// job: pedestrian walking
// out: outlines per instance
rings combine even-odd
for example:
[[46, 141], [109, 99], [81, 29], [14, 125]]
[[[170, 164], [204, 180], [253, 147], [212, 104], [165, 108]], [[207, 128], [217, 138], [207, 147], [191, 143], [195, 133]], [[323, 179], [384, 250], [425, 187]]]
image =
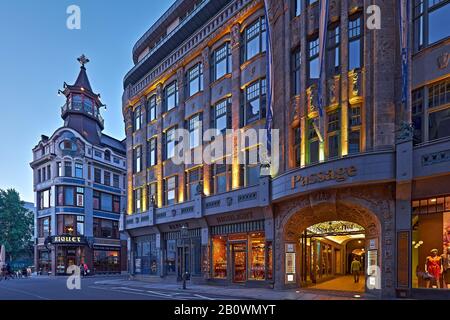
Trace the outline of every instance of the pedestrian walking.
[[89, 272], [88, 266], [85, 262], [83, 265], [84, 271], [84, 275], [87, 276]]
[[351, 264], [351, 273], [353, 274], [354, 278], [354, 283], [359, 283], [359, 279], [361, 268], [361, 263], [355, 256]]

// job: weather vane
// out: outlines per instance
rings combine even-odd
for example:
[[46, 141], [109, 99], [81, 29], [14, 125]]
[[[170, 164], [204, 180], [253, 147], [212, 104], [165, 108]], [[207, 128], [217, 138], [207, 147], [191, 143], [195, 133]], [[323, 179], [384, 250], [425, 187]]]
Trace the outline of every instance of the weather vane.
[[82, 65], [82, 67], [86, 66], [84, 65], [90, 62], [90, 60], [83, 54], [78, 58], [77, 57], [78, 62]]

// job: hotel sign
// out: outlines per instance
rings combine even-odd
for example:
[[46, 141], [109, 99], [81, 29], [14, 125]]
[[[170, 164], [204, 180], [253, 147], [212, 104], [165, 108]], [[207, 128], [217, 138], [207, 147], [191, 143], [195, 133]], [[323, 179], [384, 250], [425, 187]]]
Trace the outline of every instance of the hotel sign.
[[357, 169], [355, 166], [351, 166], [347, 168], [341, 168], [333, 170], [333, 169], [323, 172], [314, 173], [306, 176], [296, 175], [292, 176], [291, 181], [291, 188], [295, 189], [299, 183], [303, 187], [310, 185], [323, 182], [330, 181], [342, 182], [346, 181], [349, 177], [353, 177], [357, 175]]

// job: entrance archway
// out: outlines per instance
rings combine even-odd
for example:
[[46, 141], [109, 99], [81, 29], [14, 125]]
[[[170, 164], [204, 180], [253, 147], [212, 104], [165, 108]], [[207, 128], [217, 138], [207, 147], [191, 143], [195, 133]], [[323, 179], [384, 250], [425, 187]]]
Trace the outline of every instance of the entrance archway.
[[308, 227], [301, 235], [299, 247], [300, 263], [299, 267], [301, 286], [316, 289], [341, 291], [362, 292], [365, 290], [365, 280], [364, 273], [366, 262], [365, 230], [362, 226], [348, 221], [329, 221]]
[[[381, 272], [384, 263], [390, 268], [392, 256], [390, 251], [391, 247], [393, 215], [395, 208], [388, 188], [374, 188], [370, 190], [374, 198], [360, 197], [367, 192], [364, 187], [357, 190], [353, 189], [322, 191], [299, 197], [277, 206], [277, 210], [275, 230], [277, 240], [277, 259], [279, 263], [275, 265], [276, 277], [275, 285], [279, 288], [303, 288], [309, 286], [307, 279], [305, 281], [305, 256], [302, 251], [302, 242], [305, 236], [305, 231], [312, 226], [334, 222], [343, 222], [360, 226], [358, 238], [339, 239], [341, 247], [335, 246], [333, 250], [346, 250], [346, 246], [353, 240], [361, 241], [360, 250], [364, 249], [363, 260], [364, 267], [363, 274], [369, 270], [371, 275], [366, 279], [359, 279], [364, 283], [361, 290], [376, 289], [382, 289], [392, 283], [390, 271], [386, 276]], [[332, 267], [331, 278], [337, 275], [348, 275], [348, 267], [346, 263], [347, 256], [341, 252], [339, 262]]]

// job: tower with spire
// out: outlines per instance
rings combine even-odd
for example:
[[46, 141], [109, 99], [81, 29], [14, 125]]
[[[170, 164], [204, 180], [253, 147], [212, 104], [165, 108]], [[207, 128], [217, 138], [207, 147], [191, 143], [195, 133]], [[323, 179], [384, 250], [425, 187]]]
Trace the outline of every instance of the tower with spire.
[[100, 109], [105, 106], [101, 101], [101, 95], [94, 93], [87, 75], [86, 68], [86, 64], [89, 63], [89, 59], [83, 54], [77, 59], [80, 64], [80, 71], [78, 77], [73, 85], [64, 84], [63, 91], [59, 90], [59, 94], [63, 94], [66, 98], [66, 102], [62, 109], [62, 117], [65, 122], [64, 125], [77, 131], [81, 134], [93, 144], [99, 144], [101, 139], [101, 132], [104, 128], [104, 121], [100, 113]]
[[119, 221], [123, 221], [126, 204], [126, 163], [125, 140], [120, 141], [104, 133], [104, 122], [99, 110], [105, 105], [101, 102], [100, 95], [94, 92], [87, 75], [86, 66], [89, 60], [83, 55], [77, 59], [81, 66], [76, 82], [71, 85], [64, 83], [63, 89], [58, 91], [59, 96], [65, 96], [65, 103], [61, 110], [61, 114], [64, 124], [53, 132], [51, 136], [42, 135], [40, 140], [33, 150], [33, 161], [29, 164], [33, 170], [33, 186], [35, 194], [36, 211], [35, 216], [35, 263], [37, 271], [43, 274], [62, 275], [69, 273], [68, 268], [73, 265], [87, 264], [94, 274], [119, 273], [127, 270], [127, 236], [120, 232]]

